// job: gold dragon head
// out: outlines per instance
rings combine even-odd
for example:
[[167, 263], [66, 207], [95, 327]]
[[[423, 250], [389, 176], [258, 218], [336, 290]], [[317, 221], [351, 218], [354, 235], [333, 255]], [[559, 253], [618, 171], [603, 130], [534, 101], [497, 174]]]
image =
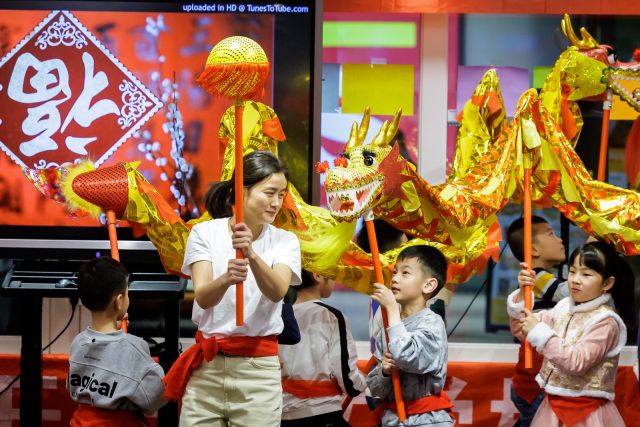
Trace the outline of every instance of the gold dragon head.
[[[615, 54], [615, 50], [612, 46], [598, 43], [594, 37], [584, 28], [580, 28], [580, 37], [578, 37], [573, 29], [569, 15], [565, 14], [561, 23], [562, 32], [571, 44], [568, 50], [567, 60], [562, 64], [565, 79], [566, 87], [571, 90], [570, 101], [603, 94], [606, 88], [610, 88], [631, 106], [640, 112], [640, 96], [634, 96], [633, 90], [637, 88], [636, 81], [640, 79], [640, 62], [625, 62], [618, 60]], [[582, 55], [583, 59], [576, 56], [570, 58], [572, 52]]]
[[370, 119], [370, 109], [366, 107], [360, 126], [355, 121], [352, 127], [349, 139], [340, 158], [335, 161], [336, 166], [329, 171], [325, 183], [325, 187], [330, 212], [333, 217], [341, 221], [352, 221], [356, 219], [374, 206], [380, 195], [385, 182], [385, 175], [378, 169], [381, 163], [391, 151], [391, 144], [397, 132], [402, 109], [398, 109], [393, 119], [383, 123], [378, 133], [369, 145], [363, 145], [368, 130]]

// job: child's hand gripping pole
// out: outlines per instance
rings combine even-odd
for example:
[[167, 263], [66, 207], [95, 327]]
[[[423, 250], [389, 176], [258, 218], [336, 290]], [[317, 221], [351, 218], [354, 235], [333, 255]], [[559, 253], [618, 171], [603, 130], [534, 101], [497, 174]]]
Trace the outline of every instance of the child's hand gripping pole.
[[[244, 103], [242, 99], [238, 98], [234, 100], [235, 113], [234, 124], [234, 140], [235, 145], [234, 149], [235, 169], [235, 181], [234, 186], [235, 198], [234, 202], [235, 208], [235, 224], [243, 222], [243, 135], [243, 125], [242, 121], [244, 108]], [[244, 323], [244, 304], [243, 281], [236, 283], [236, 325], [241, 327]], [[236, 259], [243, 259], [244, 255], [241, 249], [236, 249]]]
[[[525, 162], [523, 191], [524, 193], [523, 203], [524, 217], [524, 256], [527, 269], [531, 271], [532, 259], [532, 224], [531, 201], [531, 165]], [[524, 345], [525, 369], [532, 369], [532, 350], [529, 341], [525, 340]], [[524, 287], [524, 296], [525, 306], [528, 310], [532, 310], [533, 305], [532, 296], [532, 290], [530, 285]]]
[[[364, 220], [366, 228], [374, 266], [374, 270], [377, 283], [385, 284], [380, 261], [376, 235], [373, 221], [374, 217], [372, 212], [369, 208], [364, 216]], [[392, 382], [398, 417], [401, 423], [406, 420], [406, 414], [405, 407], [402, 395], [401, 385], [398, 371], [394, 370], [392, 373]], [[388, 320], [386, 310], [382, 307], [383, 328], [387, 344], [389, 341], [387, 330], [388, 326]]]

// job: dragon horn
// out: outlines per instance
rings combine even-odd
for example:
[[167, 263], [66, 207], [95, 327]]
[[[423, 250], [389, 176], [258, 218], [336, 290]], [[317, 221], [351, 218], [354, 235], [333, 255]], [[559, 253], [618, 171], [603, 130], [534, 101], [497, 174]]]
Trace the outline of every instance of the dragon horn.
[[358, 135], [358, 139], [361, 145], [363, 143], [367, 135], [370, 121], [370, 106], [366, 106], [363, 117], [361, 123], [359, 127]]
[[345, 150], [349, 150], [359, 146], [363, 143], [365, 139], [367, 134], [370, 121], [370, 108], [368, 105], [365, 109], [363, 117], [359, 127], [356, 121], [353, 123], [349, 139], [345, 146]]
[[578, 39], [572, 27], [570, 18], [568, 14], [565, 14], [561, 23], [561, 27], [564, 35], [570, 41], [572, 45], [577, 47], [582, 50], [597, 48], [599, 45], [597, 41], [591, 36], [585, 28], [580, 28], [581, 35], [581, 39]]
[[386, 140], [386, 136], [388, 133], [389, 124], [390, 124], [388, 120], [385, 120], [381, 126], [379, 131], [378, 133], [374, 138], [371, 143], [372, 146], [381, 147], [383, 147], [389, 144], [389, 141]]
[[358, 140], [358, 126], [357, 122], [353, 122], [351, 130], [349, 139], [345, 146], [345, 150], [349, 150], [361, 145]]
[[593, 36], [591, 36], [589, 32], [583, 27], [580, 30], [582, 38], [582, 43], [584, 43], [587, 48], [594, 48], [599, 47], [599, 44]]
[[402, 108], [400, 107], [396, 112], [391, 122], [385, 121], [381, 127], [378, 133], [371, 143], [371, 145], [375, 146], [380, 147], [388, 146], [395, 136], [397, 132], [399, 125], [400, 118], [402, 113]]

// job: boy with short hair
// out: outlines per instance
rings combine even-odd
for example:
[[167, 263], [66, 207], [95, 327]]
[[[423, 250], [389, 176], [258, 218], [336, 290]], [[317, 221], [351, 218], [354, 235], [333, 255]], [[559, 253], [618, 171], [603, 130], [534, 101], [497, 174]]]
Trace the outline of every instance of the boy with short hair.
[[[543, 217], [532, 215], [532, 269], [536, 274], [533, 290], [534, 296], [534, 310], [547, 309], [552, 308], [558, 301], [570, 295], [566, 281], [561, 281], [550, 272], [566, 260], [566, 252], [562, 241], [555, 233], [552, 227]], [[524, 364], [524, 346], [520, 345], [518, 359], [512, 380], [511, 399], [520, 413], [520, 426], [525, 427], [529, 426], [544, 396], [544, 392], [539, 386], [535, 379], [544, 358], [532, 348], [533, 369], [525, 369]], [[516, 259], [524, 262], [524, 218], [519, 218], [510, 225], [506, 233], [509, 246]]]
[[407, 417], [402, 426], [453, 426], [453, 421], [449, 413], [452, 405], [444, 390], [448, 358], [446, 330], [442, 318], [425, 306], [426, 301], [434, 296], [445, 284], [447, 272], [446, 259], [439, 250], [430, 246], [420, 245], [406, 248], [399, 255], [396, 262], [390, 289], [376, 282], [373, 297], [387, 312], [389, 341], [387, 345], [382, 331], [377, 339], [377, 348], [375, 356], [380, 362], [368, 375], [367, 382], [372, 395], [383, 398], [385, 410], [382, 419], [382, 426], [399, 424], [391, 377], [393, 370], [398, 368]]
[[301, 340], [297, 345], [279, 347], [279, 354], [282, 365], [283, 409], [281, 426], [328, 427], [350, 426], [343, 418], [341, 403], [345, 394], [354, 397], [366, 388], [366, 381], [356, 367], [357, 357], [356, 347], [345, 317], [340, 311], [321, 302], [321, 298], [329, 298], [336, 282], [302, 269], [302, 284], [296, 287], [297, 298], [293, 308], [300, 330]]
[[[561, 238], [556, 235], [552, 227], [543, 217], [532, 215], [532, 268], [536, 273], [536, 283], [534, 287], [535, 309], [545, 309], [553, 307], [555, 303], [568, 296], [569, 292], [566, 281], [560, 281], [550, 272], [566, 260], [566, 252]], [[509, 227], [507, 231], [507, 238], [509, 246], [516, 259], [523, 263], [524, 259], [524, 218], [517, 218]]]
[[73, 400], [80, 404], [71, 421], [71, 427], [82, 426], [115, 425], [121, 427], [145, 426], [144, 414], [150, 415], [164, 405], [162, 379], [164, 375], [162, 367], [151, 358], [148, 344], [143, 340], [130, 334], [124, 334], [116, 325], [122, 320], [129, 306], [128, 289], [128, 274], [122, 263], [107, 257], [103, 257], [91, 261], [82, 266], [78, 275], [78, 292], [81, 303], [91, 311], [91, 325], [75, 337], [72, 343], [69, 356], [69, 372], [67, 380], [67, 387]]

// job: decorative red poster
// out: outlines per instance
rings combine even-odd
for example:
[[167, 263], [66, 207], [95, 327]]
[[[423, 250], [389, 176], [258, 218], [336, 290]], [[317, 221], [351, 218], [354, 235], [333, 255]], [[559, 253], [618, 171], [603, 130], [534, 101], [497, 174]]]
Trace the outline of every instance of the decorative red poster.
[[53, 11], [26, 36], [0, 63], [0, 148], [22, 167], [42, 169], [52, 166], [58, 166], [88, 157], [99, 166], [163, 105], [118, 59], [114, 57], [74, 15], [66, 11]]

